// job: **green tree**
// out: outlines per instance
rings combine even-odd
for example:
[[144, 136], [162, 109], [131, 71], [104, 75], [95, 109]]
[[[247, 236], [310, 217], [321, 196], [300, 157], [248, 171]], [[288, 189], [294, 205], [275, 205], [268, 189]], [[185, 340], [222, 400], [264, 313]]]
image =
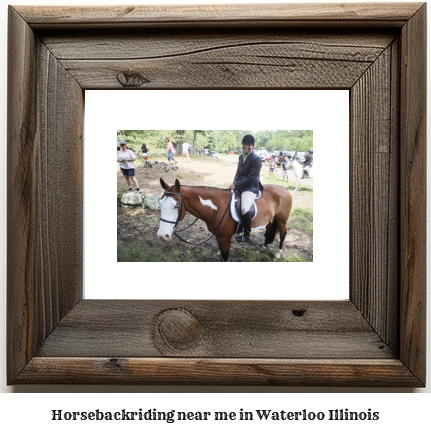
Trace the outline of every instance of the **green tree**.
[[313, 148], [313, 130], [278, 130], [273, 133], [271, 140], [267, 144], [267, 150], [271, 151], [278, 150], [286, 150], [295, 151], [295, 157], [298, 151], [306, 151]]
[[288, 144], [290, 148], [287, 150], [291, 150], [295, 151], [295, 157], [299, 150], [305, 152], [313, 149], [313, 130], [296, 130], [294, 131], [290, 131], [289, 144]]
[[217, 150], [221, 152], [225, 152], [235, 148], [237, 143], [237, 139], [236, 139], [234, 134], [233, 131], [226, 131], [223, 135], [221, 139], [220, 143], [217, 149]]
[[194, 152], [198, 146], [203, 149], [216, 150], [222, 152], [229, 150], [241, 151], [241, 143], [244, 135], [251, 134], [255, 137], [255, 145], [257, 149], [265, 149], [268, 151], [280, 150], [306, 151], [313, 148], [313, 130], [261, 130], [254, 132], [247, 130], [117, 130], [117, 145], [121, 139], [126, 140], [128, 147], [136, 151], [145, 143], [150, 153], [154, 155], [164, 153], [166, 149], [166, 137], [170, 137], [173, 143], [176, 143], [177, 151], [181, 151], [181, 144], [184, 139], [192, 144]]
[[205, 146], [205, 143], [208, 142], [208, 132], [210, 131], [202, 130], [194, 130], [193, 133], [193, 139], [192, 148], [195, 153], [196, 145], [200, 143], [199, 147], [201, 146]]
[[271, 140], [272, 139], [273, 131], [267, 130], [263, 130], [256, 133], [255, 134], [255, 145], [258, 150], [262, 150], [264, 149], [268, 150], [268, 144]]

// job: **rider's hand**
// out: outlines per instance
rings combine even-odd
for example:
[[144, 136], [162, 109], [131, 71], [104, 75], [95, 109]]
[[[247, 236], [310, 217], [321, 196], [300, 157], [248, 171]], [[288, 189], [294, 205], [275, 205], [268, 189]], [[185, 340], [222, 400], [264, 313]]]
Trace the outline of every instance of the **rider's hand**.
[[233, 184], [232, 183], [229, 187], [229, 189], [234, 190], [235, 190], [235, 185]]

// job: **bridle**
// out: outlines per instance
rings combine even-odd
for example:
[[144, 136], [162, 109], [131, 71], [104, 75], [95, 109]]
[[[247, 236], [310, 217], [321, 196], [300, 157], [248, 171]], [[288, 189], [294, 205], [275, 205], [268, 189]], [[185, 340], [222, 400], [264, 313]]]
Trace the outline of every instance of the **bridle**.
[[185, 209], [187, 212], [187, 210], [184, 197], [182, 193], [180, 193], [169, 191], [165, 191], [165, 194], [169, 194], [182, 196], [181, 197], [181, 201], [179, 213], [178, 212], [178, 217], [176, 221], [171, 221], [160, 218], [160, 220], [167, 223], [174, 224], [174, 229], [176, 228], [180, 220], [182, 213], [183, 205]]
[[163, 193], [168, 194], [177, 195], [181, 197], [181, 201], [177, 221], [171, 221], [161, 218], [159, 220], [167, 223], [174, 224], [174, 228], [173, 233], [178, 239], [188, 244], [193, 245], [200, 245], [205, 243], [212, 239], [217, 233], [219, 229], [230, 206], [233, 194], [231, 194], [226, 208], [222, 218], [214, 234], [212, 234], [209, 238], [202, 242], [198, 243], [191, 243], [187, 240], [184, 239], [177, 234], [186, 230], [196, 223], [199, 219], [198, 217], [189, 225], [187, 227], [180, 230], [179, 231], [176, 229], [181, 217], [183, 206], [186, 212], [187, 210], [185, 199], [182, 193], [179, 193], [170, 191], [166, 191]]

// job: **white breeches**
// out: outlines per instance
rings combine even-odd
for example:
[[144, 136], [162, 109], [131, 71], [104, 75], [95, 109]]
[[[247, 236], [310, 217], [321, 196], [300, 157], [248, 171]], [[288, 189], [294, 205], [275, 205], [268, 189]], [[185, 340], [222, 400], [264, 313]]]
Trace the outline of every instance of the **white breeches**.
[[241, 193], [241, 214], [243, 215], [249, 211], [252, 205], [256, 198], [256, 194], [253, 193], [249, 191], [248, 191]]

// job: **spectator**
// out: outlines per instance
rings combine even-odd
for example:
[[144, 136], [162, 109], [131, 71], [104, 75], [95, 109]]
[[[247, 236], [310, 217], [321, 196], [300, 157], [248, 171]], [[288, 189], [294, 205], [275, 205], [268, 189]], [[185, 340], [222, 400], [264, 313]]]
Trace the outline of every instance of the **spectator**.
[[272, 179], [276, 180], [275, 176], [275, 172], [276, 164], [274, 160], [275, 159], [273, 159], [270, 164], [269, 171], [270, 174], [269, 179], [274, 178]]
[[127, 148], [125, 141], [121, 140], [120, 143], [120, 151], [117, 151], [117, 160], [120, 164], [120, 168], [122, 173], [129, 188], [127, 192], [133, 191], [130, 180], [132, 180], [136, 186], [136, 192], [139, 192], [139, 185], [137, 180], [135, 176], [135, 168], [134, 161], [137, 159], [133, 151]]
[[166, 138], [167, 148], [167, 154], [168, 164], [171, 160], [176, 164], [177, 164], [177, 160], [174, 157], [175, 149], [169, 137]]
[[288, 172], [291, 162], [291, 156], [284, 156], [283, 159], [281, 166], [282, 170], [283, 180], [286, 180], [284, 181], [288, 182]]
[[191, 146], [191, 145], [186, 142], [186, 140], [183, 140], [182, 149], [182, 159], [184, 162], [184, 157], [186, 156], [188, 160], [189, 164], [191, 162], [189, 156], [189, 150]]
[[140, 150], [138, 151], [137, 155], [139, 155], [139, 153], [142, 153], [142, 156], [146, 162], [148, 158], [148, 150], [146, 144], [142, 144], [142, 146]]

